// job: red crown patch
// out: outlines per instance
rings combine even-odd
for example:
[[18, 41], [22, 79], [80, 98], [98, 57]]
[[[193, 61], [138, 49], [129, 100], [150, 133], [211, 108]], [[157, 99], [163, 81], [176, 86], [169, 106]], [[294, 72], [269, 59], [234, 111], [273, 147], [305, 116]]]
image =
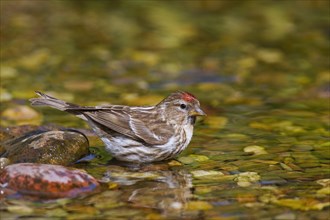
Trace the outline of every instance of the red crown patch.
[[190, 102], [195, 99], [196, 99], [196, 97], [190, 93], [186, 92], [182, 92], [182, 99], [188, 102]]

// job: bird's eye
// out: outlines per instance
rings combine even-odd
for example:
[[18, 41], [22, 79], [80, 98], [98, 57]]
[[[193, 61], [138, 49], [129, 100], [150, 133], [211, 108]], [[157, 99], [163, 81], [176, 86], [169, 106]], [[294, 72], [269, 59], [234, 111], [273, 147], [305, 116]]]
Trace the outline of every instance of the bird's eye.
[[186, 109], [187, 106], [185, 104], [181, 104], [180, 107], [182, 109]]

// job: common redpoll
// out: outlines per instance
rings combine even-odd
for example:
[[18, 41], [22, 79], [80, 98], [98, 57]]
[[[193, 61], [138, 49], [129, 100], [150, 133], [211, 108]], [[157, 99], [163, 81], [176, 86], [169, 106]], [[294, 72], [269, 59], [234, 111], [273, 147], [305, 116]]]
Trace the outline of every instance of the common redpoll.
[[174, 157], [183, 151], [188, 145], [192, 137], [196, 116], [203, 116], [206, 114], [201, 110], [199, 101], [192, 94], [185, 92], [176, 92], [171, 94], [155, 106], [141, 107], [135, 107], [119, 105], [110, 105], [90, 107], [81, 106], [63, 101], [39, 92], [35, 92], [41, 97], [29, 99], [33, 105], [43, 105], [47, 106], [71, 113], [87, 121], [92, 128], [105, 144], [108, 152], [114, 157], [119, 160], [137, 163], [143, 163], [166, 160]]

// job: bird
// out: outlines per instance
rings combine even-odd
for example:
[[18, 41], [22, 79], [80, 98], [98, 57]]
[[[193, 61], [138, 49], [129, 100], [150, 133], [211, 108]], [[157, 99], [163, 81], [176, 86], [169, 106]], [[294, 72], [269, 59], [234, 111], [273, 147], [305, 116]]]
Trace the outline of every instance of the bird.
[[120, 161], [142, 164], [172, 159], [186, 149], [192, 138], [196, 117], [201, 116], [206, 116], [205, 112], [200, 108], [200, 103], [196, 97], [189, 92], [179, 91], [172, 93], [157, 104], [152, 106], [103, 105], [90, 107], [77, 105], [58, 99], [38, 91], [35, 91], [39, 98], [30, 98], [31, 106], [47, 106], [70, 113], [86, 121], [93, 130], [101, 139], [105, 145], [105, 149], [115, 158]]

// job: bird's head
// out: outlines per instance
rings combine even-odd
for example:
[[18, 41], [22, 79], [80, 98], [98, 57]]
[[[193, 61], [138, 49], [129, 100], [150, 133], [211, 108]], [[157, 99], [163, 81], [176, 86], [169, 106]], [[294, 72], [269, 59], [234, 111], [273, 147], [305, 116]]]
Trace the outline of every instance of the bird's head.
[[184, 92], [180, 91], [171, 94], [156, 106], [161, 107], [163, 111], [167, 120], [170, 120], [172, 123], [181, 124], [189, 123], [194, 124], [197, 116], [204, 116], [206, 115], [201, 108], [199, 102], [195, 96], [187, 92]]

